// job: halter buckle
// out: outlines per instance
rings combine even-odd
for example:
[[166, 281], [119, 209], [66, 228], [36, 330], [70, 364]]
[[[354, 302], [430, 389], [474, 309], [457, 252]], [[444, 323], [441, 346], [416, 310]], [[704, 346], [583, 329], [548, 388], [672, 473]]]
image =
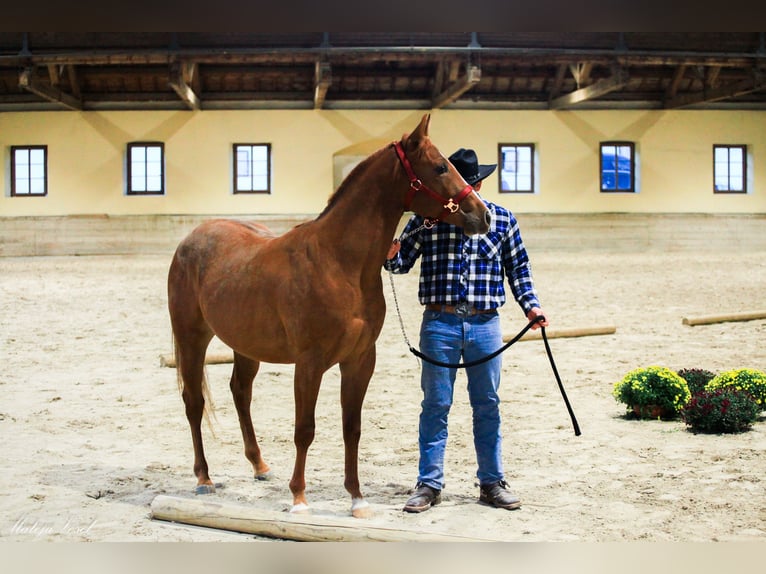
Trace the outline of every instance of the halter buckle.
[[459, 207], [459, 204], [453, 202], [451, 198], [450, 198], [448, 202], [443, 207], [451, 213], [454, 213], [458, 211]]

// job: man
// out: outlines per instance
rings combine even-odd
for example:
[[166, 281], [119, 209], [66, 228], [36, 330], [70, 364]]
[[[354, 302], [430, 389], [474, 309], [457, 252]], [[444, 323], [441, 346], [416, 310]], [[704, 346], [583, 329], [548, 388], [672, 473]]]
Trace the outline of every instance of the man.
[[[384, 267], [396, 273], [407, 273], [421, 257], [419, 300], [425, 306], [420, 333], [420, 351], [427, 357], [450, 364], [475, 361], [492, 353], [503, 345], [498, 310], [506, 300], [504, 281], [507, 277], [513, 296], [530, 322], [542, 313], [534, 285], [527, 256], [514, 215], [503, 207], [484, 200], [493, 215], [492, 226], [486, 235], [468, 237], [458, 227], [442, 222], [428, 229], [423, 226], [423, 217], [414, 215], [403, 230], [401, 242], [394, 240]], [[509, 490], [504, 478], [498, 392], [502, 358], [498, 357], [466, 369], [469, 397], [473, 415], [473, 431], [480, 489], [479, 501], [495, 507], [512, 510], [520, 507], [520, 500]], [[437, 366], [423, 360], [421, 378], [423, 397], [419, 422], [419, 463], [417, 487], [403, 509], [408, 512], [422, 512], [439, 503], [444, 483], [444, 456], [448, 433], [448, 421], [457, 369]], [[478, 192], [484, 179], [495, 171], [496, 165], [480, 165], [474, 150], [460, 148], [449, 159], [466, 181]], [[548, 321], [544, 319], [532, 327], [547, 326]]]

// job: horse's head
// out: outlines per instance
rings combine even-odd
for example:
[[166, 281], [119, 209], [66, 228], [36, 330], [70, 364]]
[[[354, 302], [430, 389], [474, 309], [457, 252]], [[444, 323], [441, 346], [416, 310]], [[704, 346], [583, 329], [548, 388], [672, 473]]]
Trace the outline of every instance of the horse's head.
[[483, 202], [462, 177], [451, 163], [432, 143], [428, 134], [430, 114], [425, 114], [415, 130], [394, 145], [402, 165], [410, 181], [410, 187], [405, 198], [405, 208], [425, 217], [436, 219], [461, 227], [467, 235], [487, 233], [491, 222], [491, 214]]

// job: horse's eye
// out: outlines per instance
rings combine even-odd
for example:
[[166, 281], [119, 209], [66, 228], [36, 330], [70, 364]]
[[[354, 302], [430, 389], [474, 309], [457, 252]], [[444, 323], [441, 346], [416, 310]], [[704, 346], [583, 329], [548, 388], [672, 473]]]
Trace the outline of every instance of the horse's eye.
[[443, 163], [436, 167], [436, 171], [437, 175], [441, 175], [445, 174], [449, 171], [448, 167], [446, 163]]

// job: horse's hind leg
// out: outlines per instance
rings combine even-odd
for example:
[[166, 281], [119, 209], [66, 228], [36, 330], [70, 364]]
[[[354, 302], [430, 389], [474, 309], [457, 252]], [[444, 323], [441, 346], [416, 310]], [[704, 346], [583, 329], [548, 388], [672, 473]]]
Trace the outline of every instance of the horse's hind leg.
[[207, 346], [212, 338], [212, 333], [204, 333], [192, 334], [187, 332], [180, 335], [176, 330], [176, 354], [179, 382], [182, 386], [182, 397], [185, 405], [186, 415], [191, 431], [194, 453], [194, 473], [197, 478], [196, 494], [205, 494], [215, 492], [215, 487], [209, 476], [208, 465], [205, 458], [201, 428], [201, 423], [205, 410], [206, 396], [207, 392], [204, 368], [204, 363]]
[[197, 494], [215, 492], [215, 487], [209, 476], [207, 463], [204, 454], [201, 426], [201, 422], [204, 415], [207, 390], [204, 362], [207, 348], [213, 336], [212, 331], [203, 318], [195, 292], [194, 279], [179, 248], [171, 264], [168, 277], [168, 307], [173, 334], [178, 380], [192, 437], [194, 453], [194, 472], [197, 478]]
[[234, 364], [230, 383], [230, 387], [240, 423], [245, 449], [245, 456], [252, 463], [255, 479], [265, 480], [270, 477], [269, 466], [262, 458], [253, 427], [250, 409], [252, 397], [252, 384], [260, 363], [234, 352]]
[[345, 450], [345, 487], [352, 498], [352, 516], [359, 518], [367, 518], [371, 516], [371, 509], [361, 493], [358, 475], [358, 449], [361, 433], [361, 412], [363, 403], [376, 360], [376, 351], [374, 345], [355, 361], [340, 363], [341, 379], [341, 396], [343, 431]]

